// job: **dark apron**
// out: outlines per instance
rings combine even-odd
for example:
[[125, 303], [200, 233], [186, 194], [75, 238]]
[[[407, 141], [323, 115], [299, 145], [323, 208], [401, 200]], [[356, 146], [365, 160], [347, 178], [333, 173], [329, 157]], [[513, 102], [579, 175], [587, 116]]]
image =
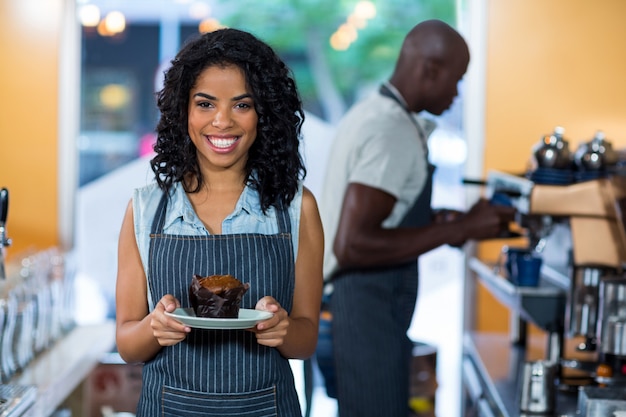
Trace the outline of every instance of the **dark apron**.
[[[137, 417], [175, 416], [188, 417], [199, 416], [291, 417], [302, 415], [289, 362], [275, 348], [258, 345], [254, 333], [244, 330], [207, 330], [194, 328], [185, 340], [173, 346], [163, 347], [155, 358], [145, 363], [143, 369], [143, 386], [137, 412]], [[148, 282], [153, 300], [158, 301], [164, 294], [171, 294], [179, 300], [182, 308], [191, 307], [188, 297], [188, 288], [193, 274], [209, 275], [218, 274], [232, 274], [243, 282], [250, 282], [250, 288], [242, 300], [241, 307], [253, 309], [260, 298], [267, 295], [273, 296], [287, 312], [291, 312], [294, 287], [294, 258], [289, 216], [286, 209], [277, 211], [279, 233], [275, 235], [243, 234], [200, 236], [166, 235], [162, 231], [168, 198], [164, 195], [157, 210], [152, 228], [149, 257]]]
[[[339, 413], [340, 417], [407, 417], [409, 410], [409, 373], [413, 342], [407, 336], [416, 303], [418, 287], [418, 261], [414, 260], [395, 266], [339, 272], [332, 280], [334, 289], [330, 302], [330, 310], [332, 314], [332, 333]], [[398, 227], [421, 227], [431, 223], [431, 207], [432, 181], [435, 167], [429, 163], [427, 180], [423, 190]], [[416, 125], [421, 140], [426, 144], [420, 129]], [[387, 95], [381, 88], [381, 94]]]

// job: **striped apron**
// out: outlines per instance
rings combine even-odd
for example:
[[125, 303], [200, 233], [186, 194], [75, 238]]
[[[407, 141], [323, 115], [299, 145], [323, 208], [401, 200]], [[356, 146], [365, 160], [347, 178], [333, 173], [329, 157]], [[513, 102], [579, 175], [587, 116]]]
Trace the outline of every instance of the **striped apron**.
[[[330, 310], [332, 314], [332, 334], [339, 417], [407, 417], [409, 413], [409, 372], [412, 353], [412, 343], [407, 334], [412, 318], [417, 298], [418, 282], [418, 261], [416, 259], [405, 264], [387, 267], [341, 271], [332, 277], [333, 291], [330, 301]], [[433, 175], [436, 168], [429, 163], [427, 179], [423, 190], [398, 227], [419, 227], [428, 225], [431, 221], [431, 202]], [[405, 110], [410, 118], [414, 121], [409, 111], [386, 86], [381, 86], [380, 93], [397, 101]], [[415, 123], [419, 135], [425, 147], [426, 140], [419, 126]]]
[[[407, 417], [409, 413], [408, 403], [409, 395], [409, 373], [412, 350], [412, 343], [407, 335], [416, 303], [418, 286], [418, 261], [414, 260], [405, 264], [382, 268], [344, 271], [333, 277], [334, 290], [330, 299], [330, 308], [332, 315], [333, 352], [335, 360], [336, 389], [340, 417]], [[430, 222], [433, 166], [429, 165], [429, 176], [424, 190], [399, 227], [423, 227]]]
[[[289, 362], [274, 348], [258, 345], [254, 333], [244, 330], [210, 330], [193, 328], [184, 341], [173, 346], [163, 347], [153, 359], [145, 363], [143, 369], [143, 386], [137, 412], [137, 417], [177, 416], [192, 417], [196, 416], [211, 417], [243, 416], [250, 417], [292, 417], [302, 415]], [[241, 307], [253, 309], [260, 298], [267, 295], [273, 296], [287, 312], [291, 311], [294, 287], [294, 256], [291, 238], [290, 220], [286, 209], [279, 210], [277, 216], [279, 233], [274, 235], [246, 234], [195, 236], [162, 234], [168, 197], [164, 194], [157, 209], [151, 232], [148, 282], [154, 301], [170, 293], [179, 300], [182, 308], [189, 308], [188, 290], [192, 275], [230, 274], [251, 285], [242, 300]]]

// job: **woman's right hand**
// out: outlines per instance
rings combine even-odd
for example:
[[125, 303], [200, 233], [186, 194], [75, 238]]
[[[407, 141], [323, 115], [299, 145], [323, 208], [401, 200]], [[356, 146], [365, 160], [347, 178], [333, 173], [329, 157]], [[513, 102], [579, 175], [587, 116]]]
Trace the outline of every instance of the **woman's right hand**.
[[171, 346], [176, 344], [185, 339], [191, 328], [169, 316], [165, 315], [165, 312], [173, 312], [176, 308], [180, 307], [179, 301], [172, 295], [166, 293], [159, 301], [152, 312], [150, 322], [153, 331], [153, 335], [161, 346]]

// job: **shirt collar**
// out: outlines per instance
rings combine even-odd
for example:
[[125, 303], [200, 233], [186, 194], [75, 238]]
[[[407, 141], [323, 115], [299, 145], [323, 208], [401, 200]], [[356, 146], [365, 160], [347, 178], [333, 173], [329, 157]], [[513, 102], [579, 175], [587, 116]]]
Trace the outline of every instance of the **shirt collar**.
[[238, 213], [243, 210], [248, 214], [254, 217], [259, 221], [264, 222], [265, 218], [262, 213], [259, 196], [258, 192], [247, 185], [244, 189], [233, 214], [234, 215]]
[[[166, 228], [182, 218], [183, 221], [196, 227], [203, 228], [204, 226], [202, 222], [197, 216], [180, 182], [175, 183], [170, 192], [170, 199], [168, 202], [168, 208], [163, 226]], [[246, 186], [243, 191], [239, 199], [233, 212], [226, 219], [234, 217], [243, 211], [256, 219], [257, 221], [264, 222], [265, 218], [262, 214], [258, 193], [249, 186]]]

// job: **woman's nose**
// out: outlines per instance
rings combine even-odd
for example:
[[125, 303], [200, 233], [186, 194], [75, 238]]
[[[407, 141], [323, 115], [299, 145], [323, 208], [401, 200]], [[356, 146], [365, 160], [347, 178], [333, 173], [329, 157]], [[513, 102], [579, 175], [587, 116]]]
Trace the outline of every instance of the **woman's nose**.
[[212, 126], [217, 128], [222, 129], [229, 127], [232, 123], [232, 119], [229, 111], [221, 110], [215, 113], [215, 116], [211, 124]]

